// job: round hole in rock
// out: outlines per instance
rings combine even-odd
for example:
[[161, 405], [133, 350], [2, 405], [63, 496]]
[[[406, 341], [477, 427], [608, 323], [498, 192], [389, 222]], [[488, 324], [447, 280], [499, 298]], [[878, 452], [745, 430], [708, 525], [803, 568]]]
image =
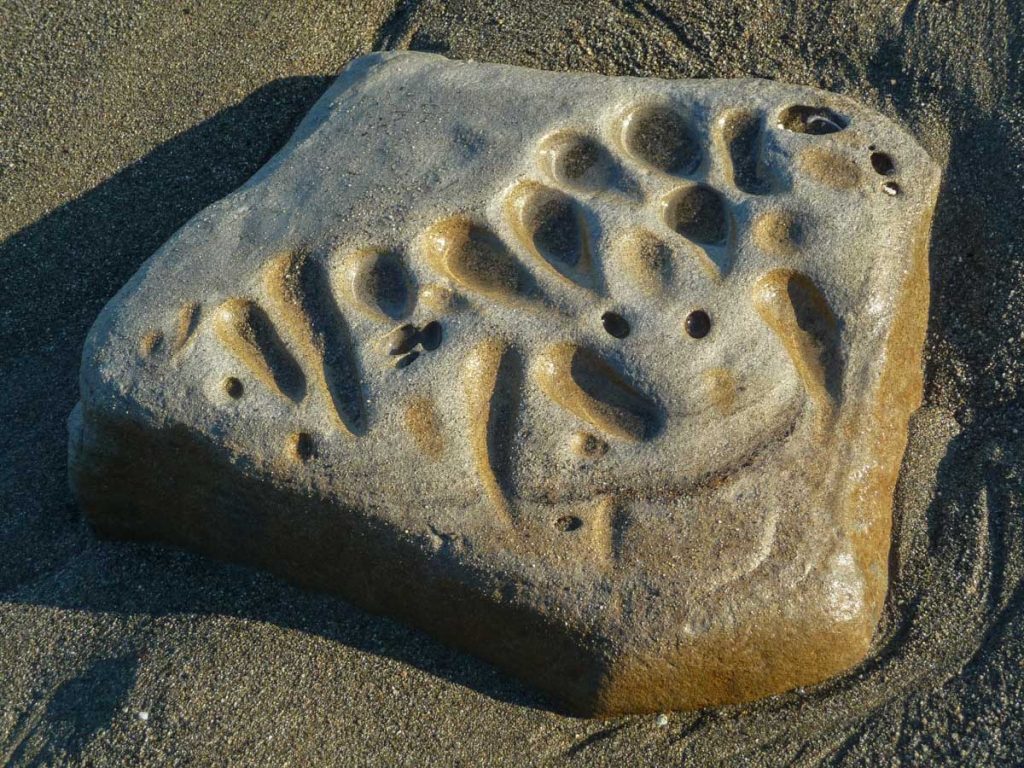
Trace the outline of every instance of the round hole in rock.
[[616, 338], [622, 339], [628, 336], [631, 330], [629, 322], [620, 314], [613, 312], [605, 312], [602, 316], [602, 323], [605, 330], [608, 334]]
[[559, 517], [555, 522], [555, 527], [562, 532], [571, 532], [580, 529], [583, 525], [583, 521], [579, 517], [570, 515]]
[[886, 176], [892, 174], [895, 169], [895, 164], [891, 156], [887, 153], [879, 151], [873, 151], [870, 156], [870, 161], [872, 166], [876, 173]]
[[607, 442], [598, 436], [588, 432], [582, 432], [574, 436], [573, 443], [573, 447], [576, 453], [584, 458], [591, 459], [599, 458], [608, 452], [609, 446]]
[[441, 344], [443, 336], [442, 326], [438, 321], [434, 320], [427, 323], [420, 331], [419, 338], [422, 348], [426, 351], [432, 351], [437, 349]]
[[899, 194], [901, 190], [899, 186], [896, 182], [892, 181], [888, 181], [882, 184], [882, 189], [884, 193], [890, 196], [895, 196]]
[[301, 462], [305, 463], [314, 457], [315, 451], [315, 447], [313, 439], [309, 433], [303, 432], [298, 432], [291, 435], [289, 439], [290, 447], [294, 457]]
[[684, 323], [687, 334], [694, 339], [699, 339], [705, 337], [710, 332], [711, 326], [711, 320], [707, 312], [703, 310], [694, 310], [686, 318]]
[[229, 376], [223, 380], [222, 386], [226, 394], [233, 399], [238, 399], [243, 395], [244, 389], [242, 382], [237, 377]]

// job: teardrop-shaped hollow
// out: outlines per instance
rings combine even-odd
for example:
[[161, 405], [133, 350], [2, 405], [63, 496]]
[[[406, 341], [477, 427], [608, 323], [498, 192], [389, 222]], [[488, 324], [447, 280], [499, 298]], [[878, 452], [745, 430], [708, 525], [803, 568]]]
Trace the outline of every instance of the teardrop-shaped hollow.
[[178, 354], [193, 337], [200, 318], [201, 306], [197, 301], [187, 301], [180, 306], [178, 313], [175, 334], [171, 348], [172, 354]]
[[457, 216], [437, 222], [425, 233], [424, 240], [426, 255], [435, 269], [466, 288], [489, 297], [508, 300], [524, 292], [526, 288], [526, 277], [522, 269], [500, 239], [486, 227], [465, 217]]
[[607, 188], [613, 185], [615, 172], [615, 162], [608, 150], [595, 138], [573, 131], [559, 131], [543, 139], [538, 148], [538, 162], [543, 172], [555, 183], [569, 187], [587, 190]]
[[272, 392], [297, 402], [305, 395], [305, 378], [297, 363], [288, 351], [266, 313], [252, 300], [233, 296], [220, 304], [211, 316], [214, 331], [221, 343], [248, 369], [251, 374]]
[[798, 133], [814, 135], [822, 135], [839, 132], [845, 129], [848, 123], [847, 119], [827, 107], [818, 107], [803, 105], [790, 105], [782, 110], [777, 121], [779, 127], [785, 130]]
[[621, 122], [621, 143], [628, 153], [641, 162], [664, 172], [674, 174], [689, 174], [696, 170], [701, 160], [700, 145], [687, 120], [676, 109], [663, 105], [638, 105], [629, 111]]
[[366, 249], [350, 255], [346, 265], [347, 286], [358, 307], [365, 312], [380, 319], [400, 320], [409, 314], [416, 293], [411, 276], [397, 252]]
[[638, 390], [610, 364], [594, 352], [567, 342], [549, 346], [541, 355], [534, 370], [534, 376], [539, 388], [553, 401], [593, 427], [613, 437], [633, 442], [651, 438], [658, 430], [660, 420], [657, 405]]
[[840, 393], [842, 365], [838, 322], [828, 301], [811, 278], [805, 274], [791, 269], [775, 269], [760, 277], [754, 287], [752, 297], [755, 308], [766, 324], [777, 334], [788, 354], [818, 414], [821, 424], [831, 416]]
[[472, 461], [484, 491], [500, 521], [506, 525], [512, 525], [513, 517], [509, 489], [509, 468], [516, 418], [521, 406], [522, 386], [522, 366], [520, 354], [503, 339], [489, 337], [471, 349], [463, 362], [462, 385], [469, 444]]
[[314, 386], [320, 390], [328, 414], [343, 433], [353, 436], [362, 435], [368, 427], [355, 344], [344, 315], [336, 300], [328, 273], [323, 263], [303, 251], [285, 251], [267, 261], [263, 269], [263, 285], [269, 306], [309, 374]]
[[507, 199], [506, 208], [516, 234], [528, 252], [559, 275], [584, 287], [595, 289], [597, 281], [593, 268], [588, 230], [582, 209], [572, 198], [561, 192], [533, 181], [525, 181], [513, 188]]
[[701, 245], [719, 245], [725, 243], [729, 228], [728, 216], [725, 203], [719, 193], [711, 187], [703, 184], [692, 184], [670, 192], [663, 200], [664, 220], [670, 228], [687, 238]]

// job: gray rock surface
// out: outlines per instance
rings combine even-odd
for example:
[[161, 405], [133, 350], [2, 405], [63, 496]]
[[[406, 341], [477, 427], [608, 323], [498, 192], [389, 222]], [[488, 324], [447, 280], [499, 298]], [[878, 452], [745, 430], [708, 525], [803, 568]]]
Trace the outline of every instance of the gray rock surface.
[[928, 291], [926, 243], [940, 171], [908, 134], [888, 120], [836, 95], [763, 81], [666, 81], [549, 73], [406, 53], [355, 60], [309, 113], [285, 148], [237, 192], [204, 210], [167, 242], [102, 312], [85, 344], [81, 404], [69, 422], [72, 489], [95, 525], [108, 534], [165, 540], [262, 567], [406, 619], [521, 675], [586, 713], [606, 715], [738, 702], [821, 681], [865, 655], [886, 594], [891, 500], [910, 413], [919, 403]]

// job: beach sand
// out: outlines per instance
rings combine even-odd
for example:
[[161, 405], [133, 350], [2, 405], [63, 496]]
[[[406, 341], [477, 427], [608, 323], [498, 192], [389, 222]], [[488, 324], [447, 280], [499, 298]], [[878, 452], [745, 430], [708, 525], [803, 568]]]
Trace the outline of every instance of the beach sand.
[[[0, 765], [863, 765], [1017, 765], [1024, 761], [1024, 94], [1024, 4], [1013, 0], [760, 0], [529, 2], [332, 3], [18, 3], [0, 10]], [[671, 77], [763, 77], [822, 87], [855, 97], [906, 125], [946, 168], [931, 240], [932, 306], [926, 353], [926, 403], [914, 419], [897, 495], [889, 604], [870, 659], [843, 678], [745, 707], [604, 721], [572, 719], [516, 681], [389, 619], [370, 616], [333, 597], [303, 592], [264, 574], [155, 545], [101, 541], [86, 526], [67, 491], [65, 420], [76, 400], [81, 341], [100, 308], [177, 227], [246, 180], [278, 149], [336, 72], [354, 56], [381, 47], [429, 50], [452, 56], [562, 70]]]

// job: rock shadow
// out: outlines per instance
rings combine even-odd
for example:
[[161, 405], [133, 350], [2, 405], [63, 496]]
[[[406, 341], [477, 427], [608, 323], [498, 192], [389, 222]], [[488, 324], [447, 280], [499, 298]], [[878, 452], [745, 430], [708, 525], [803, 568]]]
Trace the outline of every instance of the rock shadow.
[[[61, 607], [74, 610], [157, 616], [192, 612], [241, 616], [315, 633], [370, 653], [393, 658], [500, 700], [541, 709], [553, 708], [542, 697], [483, 662], [454, 650], [389, 618], [367, 614], [336, 597], [302, 591], [265, 574], [155, 545], [98, 542], [77, 511], [67, 489], [66, 420], [78, 397], [78, 372], [84, 336], [103, 305], [173, 233], [199, 211], [238, 188], [286, 143], [297, 125], [333, 79], [327, 76], [288, 77], [268, 83], [239, 102], [165, 142], [103, 183], [0, 242], [0, 262], [6, 273], [0, 289], [0, 449], [6, 460], [0, 471], [0, 526], [6, 547], [0, 562], [0, 601]], [[88, 711], [59, 727], [65, 743], [82, 745], [94, 729]], [[87, 684], [71, 682], [60, 688], [48, 706], [61, 709]], [[142, 595], [133, 588], [138, 582], [151, 586]], [[23, 762], [34, 759], [25, 746]]]

